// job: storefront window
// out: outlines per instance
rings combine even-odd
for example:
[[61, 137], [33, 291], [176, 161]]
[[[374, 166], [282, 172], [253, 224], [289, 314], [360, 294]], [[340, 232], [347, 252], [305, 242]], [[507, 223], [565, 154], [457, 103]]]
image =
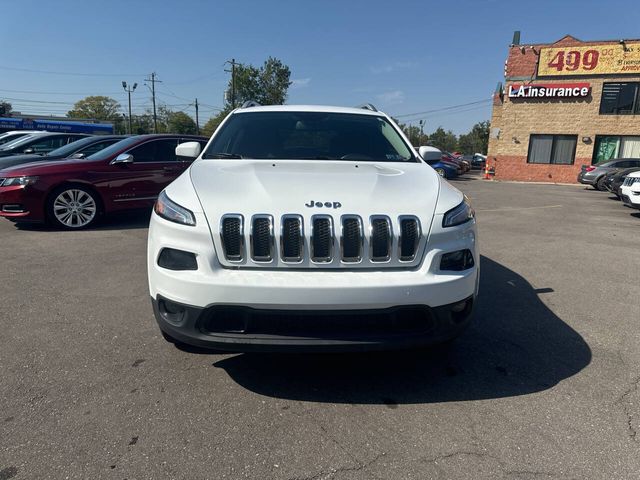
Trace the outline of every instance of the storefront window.
[[570, 165], [574, 163], [577, 140], [577, 135], [531, 135], [529, 144], [528, 163], [545, 164], [559, 164]]
[[640, 83], [604, 83], [603, 88], [600, 109], [600, 114], [636, 114], [640, 113], [640, 106], [639, 91]]
[[617, 158], [640, 158], [640, 136], [596, 136], [593, 163], [603, 162]]

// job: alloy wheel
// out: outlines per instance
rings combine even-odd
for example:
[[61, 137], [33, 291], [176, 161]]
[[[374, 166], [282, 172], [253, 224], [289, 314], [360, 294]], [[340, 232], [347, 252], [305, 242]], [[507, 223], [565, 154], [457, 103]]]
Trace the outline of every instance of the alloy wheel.
[[96, 202], [92, 196], [84, 190], [78, 189], [70, 189], [62, 191], [54, 200], [53, 205], [53, 213], [57, 221], [66, 227], [71, 228], [81, 228], [86, 226], [93, 221], [97, 213], [97, 207]]

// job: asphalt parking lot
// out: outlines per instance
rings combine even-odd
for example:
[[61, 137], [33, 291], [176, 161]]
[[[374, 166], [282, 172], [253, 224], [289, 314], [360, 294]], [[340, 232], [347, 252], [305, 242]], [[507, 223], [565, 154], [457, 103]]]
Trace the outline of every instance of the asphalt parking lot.
[[581, 187], [490, 182], [467, 176], [454, 183], [472, 198], [478, 214], [482, 256], [481, 293], [474, 324], [452, 347], [415, 352], [344, 355], [228, 355], [179, 350], [163, 340], [154, 322], [147, 291], [145, 261], [147, 213], [109, 220], [95, 230], [65, 233], [36, 227], [20, 228], [0, 220], [2, 306], [0, 345], [0, 480], [45, 478], [331, 479], [517, 478], [636, 479], [640, 474], [640, 242], [640, 212], [635, 213], [606, 194]]

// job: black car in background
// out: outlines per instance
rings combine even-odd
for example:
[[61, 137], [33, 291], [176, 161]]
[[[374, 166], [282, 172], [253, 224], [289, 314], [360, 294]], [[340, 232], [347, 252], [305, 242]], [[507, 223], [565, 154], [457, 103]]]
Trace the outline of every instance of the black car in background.
[[605, 188], [610, 192], [616, 195], [619, 200], [621, 197], [620, 188], [625, 179], [628, 174], [635, 172], [640, 171], [640, 167], [633, 167], [608, 173], [605, 177], [604, 184]]
[[52, 151], [44, 155], [30, 154], [12, 155], [0, 158], [0, 170], [9, 167], [34, 162], [60, 160], [66, 158], [85, 158], [127, 137], [123, 135], [98, 135], [79, 139]]
[[29, 134], [0, 146], [0, 157], [4, 157], [12, 155], [27, 154], [33, 154], [42, 155], [75, 141], [90, 136], [86, 134], [39, 132]]

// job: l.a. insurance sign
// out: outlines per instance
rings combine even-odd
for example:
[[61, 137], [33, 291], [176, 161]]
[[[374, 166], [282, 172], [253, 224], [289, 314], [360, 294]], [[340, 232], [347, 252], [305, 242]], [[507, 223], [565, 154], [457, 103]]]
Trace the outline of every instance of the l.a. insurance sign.
[[514, 99], [521, 98], [525, 99], [536, 98], [580, 98], [589, 97], [591, 90], [591, 85], [588, 83], [549, 83], [545, 84], [515, 84], [509, 85], [507, 91], [508, 97]]
[[618, 74], [640, 74], [640, 43], [624, 43], [620, 44], [597, 45], [574, 47], [544, 47], [540, 50], [538, 69], [538, 77], [553, 76], [564, 76]]

